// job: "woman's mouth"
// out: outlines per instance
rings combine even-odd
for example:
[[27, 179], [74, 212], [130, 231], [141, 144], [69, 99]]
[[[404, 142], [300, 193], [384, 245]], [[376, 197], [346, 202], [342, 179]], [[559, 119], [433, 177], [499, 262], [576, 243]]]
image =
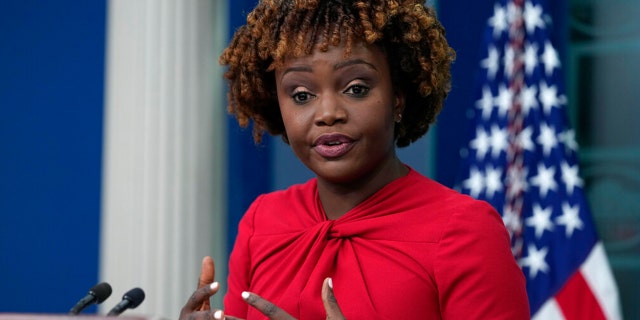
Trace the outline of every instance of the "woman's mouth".
[[353, 146], [354, 140], [347, 136], [340, 134], [326, 134], [321, 136], [314, 142], [313, 147], [316, 152], [321, 156], [327, 158], [337, 158], [342, 156], [349, 152]]

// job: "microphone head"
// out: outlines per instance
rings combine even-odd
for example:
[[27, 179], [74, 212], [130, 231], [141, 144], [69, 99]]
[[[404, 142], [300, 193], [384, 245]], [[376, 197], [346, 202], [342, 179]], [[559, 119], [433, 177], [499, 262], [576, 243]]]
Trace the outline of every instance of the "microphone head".
[[125, 293], [122, 299], [130, 301], [129, 308], [133, 309], [134, 308], [135, 308], [142, 303], [145, 298], [145, 294], [143, 290], [140, 288], [134, 288]]
[[107, 283], [105, 281], [94, 286], [90, 289], [89, 294], [93, 295], [96, 299], [96, 303], [100, 304], [104, 301], [110, 296], [112, 292], [112, 287]]

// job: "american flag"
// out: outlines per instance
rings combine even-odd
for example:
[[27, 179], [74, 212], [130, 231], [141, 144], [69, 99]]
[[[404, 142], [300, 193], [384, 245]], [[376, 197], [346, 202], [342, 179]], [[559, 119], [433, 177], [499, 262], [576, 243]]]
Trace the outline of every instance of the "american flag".
[[475, 103], [469, 113], [471, 127], [469, 143], [462, 151], [462, 165], [458, 188], [463, 192], [492, 204], [501, 214], [511, 236], [513, 253], [526, 277], [531, 314], [534, 319], [621, 319], [617, 289], [602, 243], [598, 238], [583, 190], [584, 183], [579, 174], [575, 135], [569, 126], [565, 111], [567, 101], [564, 91], [560, 58], [549, 37], [549, 20], [540, 0], [501, 0], [494, 5], [493, 16], [489, 17], [475, 91]]

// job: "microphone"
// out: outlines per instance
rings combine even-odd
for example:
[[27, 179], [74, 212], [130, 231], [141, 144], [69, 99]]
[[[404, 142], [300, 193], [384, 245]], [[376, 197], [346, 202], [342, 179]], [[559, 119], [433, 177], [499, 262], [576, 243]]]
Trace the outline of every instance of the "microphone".
[[142, 303], [145, 297], [144, 291], [140, 288], [135, 288], [130, 290], [124, 294], [122, 300], [114, 307], [108, 312], [107, 316], [117, 316], [123, 312], [127, 309], [133, 309]]
[[111, 286], [107, 282], [102, 282], [92, 287], [89, 291], [85, 297], [78, 301], [74, 307], [69, 311], [69, 314], [75, 315], [79, 313], [88, 306], [94, 303], [100, 304], [110, 296], [112, 292]]

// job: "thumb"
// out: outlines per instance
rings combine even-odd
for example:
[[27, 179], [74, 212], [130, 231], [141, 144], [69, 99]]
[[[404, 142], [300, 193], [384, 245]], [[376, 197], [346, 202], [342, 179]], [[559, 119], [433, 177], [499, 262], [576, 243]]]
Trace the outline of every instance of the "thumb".
[[324, 281], [322, 288], [322, 299], [325, 310], [327, 315], [326, 320], [336, 320], [345, 319], [345, 318], [339, 306], [334, 294], [333, 289], [332, 279], [327, 277]]

